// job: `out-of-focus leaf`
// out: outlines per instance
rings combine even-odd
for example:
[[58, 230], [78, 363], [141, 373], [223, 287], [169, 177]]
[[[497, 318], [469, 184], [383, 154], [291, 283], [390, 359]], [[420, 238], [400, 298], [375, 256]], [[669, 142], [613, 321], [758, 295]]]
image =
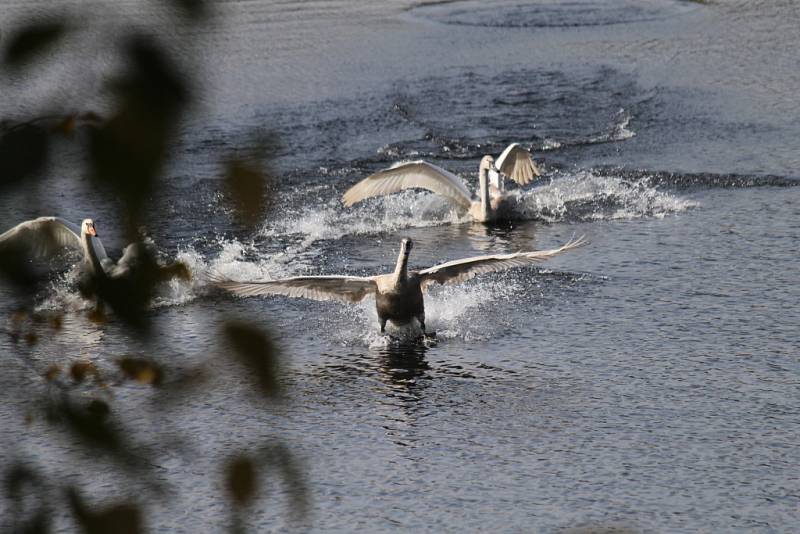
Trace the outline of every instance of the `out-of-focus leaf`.
[[[309, 492], [300, 464], [290, 450], [283, 443], [276, 442], [265, 445], [252, 455], [240, 454], [232, 458], [227, 464], [227, 486], [231, 497], [234, 503], [240, 506], [250, 504], [256, 497], [265, 497], [276, 473], [279, 477], [284, 489], [283, 493], [289, 496], [292, 519], [298, 521], [308, 516], [309, 507]], [[264, 476], [267, 474], [271, 477], [263, 483], [258, 480], [258, 475]]]
[[277, 443], [263, 449], [260, 455], [268, 465], [272, 465], [280, 473], [287, 491], [290, 497], [290, 504], [293, 520], [299, 520], [307, 517], [309, 510], [309, 492], [300, 464], [290, 450], [283, 443]]
[[129, 453], [126, 449], [121, 435], [118, 429], [110, 423], [108, 410], [101, 409], [95, 401], [84, 407], [76, 407], [65, 397], [61, 402], [53, 402], [50, 409], [51, 420], [63, 422], [72, 433], [83, 440], [85, 444], [105, 450], [115, 455], [123, 455], [127, 458]]
[[230, 496], [234, 503], [239, 506], [247, 505], [252, 501], [256, 494], [258, 489], [258, 481], [256, 473], [256, 466], [252, 459], [246, 456], [237, 456], [227, 461], [226, 472], [226, 486]]
[[91, 415], [94, 419], [98, 421], [102, 421], [106, 419], [110, 414], [110, 407], [106, 402], [99, 399], [93, 399], [88, 403], [86, 408], [87, 414]]
[[158, 46], [152, 38], [133, 36], [126, 44], [127, 73], [112, 85], [117, 100], [114, 113], [108, 120], [92, 130], [89, 139], [89, 148], [92, 180], [96, 185], [112, 192], [120, 199], [127, 212], [128, 236], [133, 237], [140, 224], [143, 210], [157, 190], [157, 180], [169, 155], [171, 142], [181, 113], [189, 99], [188, 85], [176, 66], [170, 62], [164, 50]]
[[85, 361], [79, 361], [73, 363], [70, 368], [70, 375], [75, 382], [80, 383], [84, 381], [88, 377], [94, 377], [95, 379], [99, 379], [99, 372], [97, 368], [93, 363]]
[[209, 380], [209, 374], [203, 365], [184, 371], [174, 371], [170, 372], [171, 379], [164, 383], [154, 401], [159, 407], [164, 408], [175, 402], [180, 401], [202, 389], [204, 392]]
[[47, 133], [43, 128], [35, 124], [27, 123], [14, 126], [0, 133], [0, 191], [14, 187], [30, 179], [38, 177], [47, 167], [50, 143]]
[[146, 359], [129, 357], [118, 359], [118, 365], [127, 378], [143, 384], [148, 384], [157, 386], [161, 384], [163, 376], [163, 372], [160, 366], [155, 362]]
[[278, 375], [279, 369], [277, 355], [277, 350], [272, 340], [264, 333], [252, 326], [238, 322], [230, 322], [224, 326], [224, 333], [225, 337], [238, 359], [250, 372], [256, 379], [263, 395], [273, 398], [278, 398], [282, 394]]
[[68, 28], [63, 22], [53, 21], [42, 21], [23, 27], [11, 36], [3, 54], [3, 59], [7, 66], [19, 66], [31, 60], [35, 56], [43, 52], [48, 48], [54, 45], [66, 32]]
[[[6, 497], [14, 503], [9, 515], [12, 515], [10, 525], [3, 525], [4, 521], [0, 525], [9, 528], [9, 532], [24, 534], [45, 534], [50, 532], [50, 520], [49, 499], [42, 479], [35, 471], [20, 463], [12, 465], [6, 472], [5, 481]], [[26, 506], [25, 500], [32, 501], [34, 506]], [[26, 508], [33, 508], [29, 512]]]
[[274, 181], [272, 172], [270, 168], [270, 162], [275, 156], [280, 146], [279, 139], [272, 133], [256, 133], [255, 138], [247, 148], [238, 150], [225, 161], [224, 182], [227, 193], [227, 198], [231, 203], [238, 220], [248, 226], [252, 226], [262, 221], [272, 202], [271, 192]]
[[267, 203], [266, 194], [268, 183], [272, 178], [262, 170], [258, 162], [233, 159], [226, 164], [225, 183], [237, 213], [242, 222], [249, 226], [253, 226], [261, 221], [265, 215]]
[[52, 381], [56, 379], [60, 375], [62, 371], [61, 367], [55, 364], [50, 365], [46, 371], [44, 376], [47, 381]]
[[144, 532], [144, 522], [140, 508], [135, 503], [121, 503], [103, 509], [95, 510], [90, 509], [79, 493], [75, 488], [67, 488], [67, 497], [70, 507], [76, 518], [81, 530], [87, 534], [138, 534]]

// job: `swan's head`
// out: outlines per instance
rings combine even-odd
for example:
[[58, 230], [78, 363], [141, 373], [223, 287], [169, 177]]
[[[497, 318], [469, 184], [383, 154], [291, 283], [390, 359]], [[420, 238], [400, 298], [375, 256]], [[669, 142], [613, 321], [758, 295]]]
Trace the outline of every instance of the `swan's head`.
[[81, 230], [82, 234], [87, 234], [94, 237], [98, 236], [94, 223], [92, 219], [83, 219]]
[[481, 160], [479, 168], [479, 172], [485, 172], [489, 170], [494, 168], [494, 158], [490, 155], [485, 155]]
[[407, 259], [410, 253], [410, 252], [413, 247], [413, 243], [411, 239], [407, 238], [401, 239], [401, 254]]

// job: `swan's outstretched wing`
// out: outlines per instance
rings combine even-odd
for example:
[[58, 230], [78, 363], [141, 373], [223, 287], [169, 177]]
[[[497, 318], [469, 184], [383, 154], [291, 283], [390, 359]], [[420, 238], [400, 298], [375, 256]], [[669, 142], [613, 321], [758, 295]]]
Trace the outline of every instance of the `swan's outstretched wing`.
[[507, 147], [495, 161], [495, 167], [504, 175], [509, 177], [519, 184], [524, 185], [528, 184], [536, 177], [540, 176], [540, 172], [533, 161], [529, 152], [517, 143], [512, 143]]
[[[22, 253], [32, 258], [41, 258], [51, 256], [61, 252], [66, 248], [81, 251], [80, 235], [81, 231], [79, 226], [59, 217], [39, 217], [39, 218], [23, 222], [0, 235], [0, 254], [13, 253]], [[108, 258], [101, 241], [93, 236], [91, 243], [100, 261]]]
[[341, 276], [316, 276], [296, 277], [272, 281], [256, 282], [238, 282], [213, 274], [208, 277], [213, 285], [241, 296], [251, 296], [284, 295], [290, 297], [298, 297], [322, 301], [331, 300], [346, 302], [359, 302], [369, 295], [376, 292], [377, 286], [373, 278]]
[[348, 207], [369, 197], [386, 195], [410, 188], [424, 188], [452, 199], [459, 205], [466, 209], [470, 207], [472, 195], [460, 178], [452, 173], [425, 161], [420, 160], [409, 162], [400, 163], [371, 175], [350, 188], [343, 196], [343, 202]]
[[574, 238], [560, 247], [555, 249], [473, 257], [449, 262], [419, 271], [420, 281], [424, 288], [433, 283], [437, 282], [443, 284], [461, 282], [469, 279], [479, 274], [504, 270], [528, 265], [546, 260], [564, 252], [584, 245], [588, 243], [583, 236], [576, 239]]

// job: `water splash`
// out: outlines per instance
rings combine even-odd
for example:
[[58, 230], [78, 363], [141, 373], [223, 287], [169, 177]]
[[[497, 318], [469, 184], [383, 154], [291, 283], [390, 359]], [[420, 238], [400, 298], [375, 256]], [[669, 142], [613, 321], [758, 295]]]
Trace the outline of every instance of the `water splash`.
[[[438, 340], [482, 341], [490, 339], [495, 335], [499, 326], [511, 320], [498, 311], [497, 302], [511, 300], [521, 291], [523, 284], [516, 278], [504, 277], [500, 279], [478, 280], [470, 283], [452, 286], [435, 286], [425, 297], [426, 326], [427, 332], [435, 332]], [[422, 333], [416, 321], [407, 326], [397, 326], [387, 323], [387, 335], [381, 334], [374, 299], [369, 298], [355, 306], [341, 306], [334, 314], [335, 318], [328, 326], [332, 338], [346, 346], [358, 345], [373, 348], [385, 347], [397, 342], [406, 343], [418, 339]]]
[[601, 176], [589, 171], [581, 171], [573, 174], [565, 173], [554, 177], [549, 184], [527, 190], [516, 190], [510, 196], [515, 199], [514, 212], [517, 218], [525, 220], [541, 220], [547, 222], [614, 220], [647, 217], [663, 218], [668, 215], [679, 213], [698, 206], [697, 202], [657, 189], [642, 182], [631, 182], [616, 176]]

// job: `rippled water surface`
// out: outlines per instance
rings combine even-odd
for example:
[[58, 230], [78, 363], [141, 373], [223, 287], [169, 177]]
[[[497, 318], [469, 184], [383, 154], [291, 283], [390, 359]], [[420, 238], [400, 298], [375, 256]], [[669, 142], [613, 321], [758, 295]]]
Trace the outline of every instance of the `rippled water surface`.
[[[112, 404], [143, 444], [161, 436], [187, 437], [192, 446], [163, 446], [155, 451], [157, 476], [173, 485], [174, 498], [145, 502], [152, 530], [212, 533], [226, 528], [227, 504], [219, 498], [222, 458], [279, 436], [298, 454], [311, 491], [311, 514], [300, 526], [316, 531], [557, 531], [588, 525], [665, 532], [793, 532], [800, 521], [800, 335], [800, 276], [797, 269], [800, 230], [798, 56], [800, 19], [794, 2], [591, 1], [405, 2], [260, 2], [223, 2], [213, 22], [198, 31], [202, 53], [189, 71], [205, 83], [162, 192], [154, 201], [150, 228], [162, 253], [183, 259], [198, 276], [209, 269], [237, 279], [266, 279], [305, 274], [377, 274], [392, 269], [401, 237], [414, 238], [411, 266], [422, 267], [461, 257], [555, 246], [584, 233], [592, 244], [531, 269], [478, 277], [464, 284], [434, 288], [426, 297], [427, 322], [438, 342], [420, 345], [391, 342], [379, 334], [373, 300], [355, 306], [281, 298], [235, 299], [207, 287], [201, 279], [164, 285], [151, 311], [159, 334], [147, 344], [131, 339], [117, 323], [93, 324], [68, 272], [58, 274], [38, 295], [39, 310], [67, 310], [61, 332], [28, 346], [1, 337], [0, 462], [23, 458], [55, 477], [67, 477], [97, 500], [135, 495], [137, 487], [120, 487], [117, 469], [75, 451], [70, 439], [54, 441], [45, 421], [25, 421], [30, 393], [44, 391], [47, 366], [85, 358], [111, 373], [120, 355], [157, 355], [186, 370], [221, 350], [207, 340], [231, 316], [263, 322], [273, 331], [286, 356], [288, 403], [268, 409], [254, 401], [241, 377], [222, 373], [207, 393], [167, 406], [147, 387], [111, 384]], [[338, 198], [351, 184], [397, 160], [426, 159], [457, 173], [473, 188], [481, 155], [499, 153], [512, 141], [531, 149], [544, 178], [514, 192], [517, 221], [495, 226], [472, 224], [435, 194], [414, 190], [344, 208]], [[81, 109], [105, 106], [102, 77], [115, 68], [111, 51], [96, 50], [96, 34], [74, 38], [84, 57], [61, 57], [33, 78], [5, 76], [0, 112], [9, 119], [33, 112], [43, 95]], [[275, 168], [281, 179], [272, 210], [253, 232], [233, 223], [221, 195], [219, 159], [251, 139], [252, 128], [263, 127], [282, 139]], [[42, 183], [8, 195], [0, 203], [0, 230], [41, 214], [96, 218], [112, 256], [122, 249], [112, 201], [87, 187], [78, 171], [67, 165]], [[120, 24], [166, 21], [157, 2], [125, 2], [114, 11], [79, 1], [64, 8], [84, 14], [111, 36]], [[290, 526], [285, 488], [254, 508], [250, 520], [255, 531], [281, 531]], [[4, 21], [22, 17], [35, 3], [0, 7]], [[0, 309], [5, 317], [14, 306], [11, 294], [0, 286]], [[70, 518], [65, 510], [54, 516], [58, 529], [69, 530]]]

